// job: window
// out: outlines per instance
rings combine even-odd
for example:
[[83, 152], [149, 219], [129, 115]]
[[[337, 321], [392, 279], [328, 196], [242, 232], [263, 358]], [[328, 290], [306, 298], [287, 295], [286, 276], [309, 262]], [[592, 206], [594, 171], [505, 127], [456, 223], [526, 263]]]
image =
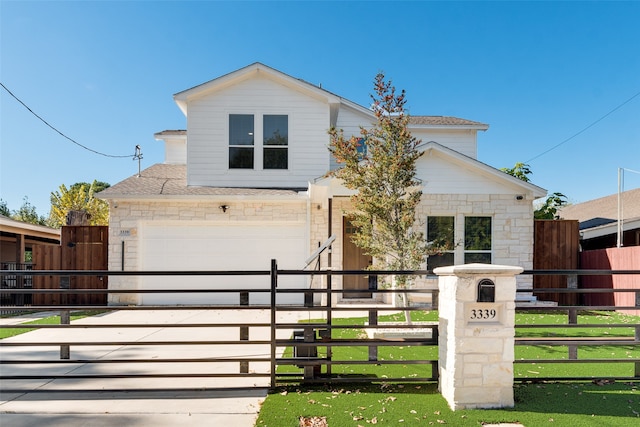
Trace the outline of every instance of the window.
[[229, 114], [229, 169], [280, 169], [288, 169], [288, 115], [258, 115], [256, 120], [254, 114]]
[[254, 116], [245, 114], [231, 114], [229, 117], [229, 169], [254, 169]]
[[288, 169], [288, 115], [263, 115], [263, 169]]
[[365, 138], [359, 138], [357, 141], [357, 149], [358, 155], [360, 160], [364, 159], [367, 155], [368, 153], [368, 149]]
[[492, 230], [491, 217], [473, 217], [465, 217], [464, 260], [465, 263], [484, 263], [489, 264], [493, 261], [491, 252], [492, 246]]
[[454, 216], [429, 216], [427, 219], [427, 242], [433, 248], [440, 248], [440, 252], [428, 256], [427, 261], [427, 270], [431, 271], [437, 267], [454, 265]]

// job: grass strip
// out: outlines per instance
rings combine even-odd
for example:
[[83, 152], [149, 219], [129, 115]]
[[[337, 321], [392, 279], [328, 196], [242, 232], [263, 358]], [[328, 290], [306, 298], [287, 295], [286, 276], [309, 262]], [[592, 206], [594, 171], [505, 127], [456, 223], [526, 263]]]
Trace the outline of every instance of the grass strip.
[[[27, 327], [23, 328], [0, 328], [0, 339], [12, 337], [31, 331], [38, 329], [36, 328], [30, 328]], [[24, 325], [39, 325], [60, 324], [60, 316], [56, 315], [22, 323]], [[92, 316], [103, 313], [103, 311], [94, 310], [90, 311], [80, 311], [72, 312], [70, 317], [71, 321], [77, 320], [83, 318]]]

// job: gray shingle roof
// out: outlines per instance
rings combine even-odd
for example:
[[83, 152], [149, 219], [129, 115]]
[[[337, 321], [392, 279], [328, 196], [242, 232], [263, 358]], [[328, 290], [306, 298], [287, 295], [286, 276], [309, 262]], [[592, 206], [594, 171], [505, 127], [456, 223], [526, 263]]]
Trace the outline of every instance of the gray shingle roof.
[[[578, 220], [581, 224], [581, 228], [588, 228], [606, 224], [608, 222], [616, 221], [618, 213], [617, 211], [618, 203], [617, 194], [612, 195], [564, 207], [560, 212], [560, 217], [564, 219], [573, 219]], [[640, 188], [629, 190], [622, 193], [623, 209], [623, 213], [624, 219], [629, 219], [640, 218]]]
[[415, 116], [411, 115], [409, 119], [410, 124], [421, 125], [430, 125], [453, 126], [474, 126], [489, 127], [486, 124], [478, 122], [455, 117], [447, 116]]
[[157, 136], [178, 135], [187, 135], [187, 131], [185, 130], [163, 130], [163, 131], [155, 133], [154, 136], [159, 137]]
[[136, 196], [226, 196], [293, 196], [306, 189], [241, 188], [221, 187], [187, 186], [186, 181], [186, 165], [162, 164], [156, 164], [142, 171], [139, 177], [135, 175], [124, 180], [96, 194], [99, 198], [108, 199], [119, 197]]

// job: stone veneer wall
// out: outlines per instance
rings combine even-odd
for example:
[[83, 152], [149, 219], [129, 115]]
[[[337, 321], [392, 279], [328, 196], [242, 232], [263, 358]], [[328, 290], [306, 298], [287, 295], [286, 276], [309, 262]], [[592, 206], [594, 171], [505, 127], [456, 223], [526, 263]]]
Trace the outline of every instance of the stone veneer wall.
[[[464, 264], [464, 216], [491, 216], [493, 229], [492, 240], [493, 247], [492, 264], [515, 266], [529, 269], [533, 269], [533, 234], [534, 230], [533, 205], [531, 199], [516, 200], [514, 194], [485, 194], [455, 195], [439, 194], [435, 195], [423, 194], [421, 203], [418, 210], [419, 216], [426, 220], [426, 216], [431, 215], [455, 216], [455, 233], [456, 237], [455, 264]], [[517, 276], [517, 288], [527, 288], [532, 286], [532, 276]]]
[[[517, 267], [495, 265], [487, 266], [470, 264], [461, 266], [443, 267], [435, 270], [439, 277], [440, 300], [439, 313], [439, 389], [453, 410], [480, 408], [514, 407], [513, 384], [513, 368], [514, 356], [516, 276], [523, 270]], [[495, 302], [477, 303], [477, 285], [480, 279], [489, 279], [495, 283]], [[487, 320], [474, 320], [470, 315], [473, 309], [495, 310], [496, 318]]]
[[[110, 207], [110, 225], [109, 270], [123, 270], [121, 263], [121, 241], [125, 242], [124, 270], [134, 270], [139, 269], [137, 229], [140, 221], [183, 220], [239, 223], [243, 221], [309, 221], [309, 231], [310, 253], [328, 238], [328, 204], [327, 200], [311, 203], [308, 215], [306, 201], [294, 200], [285, 202], [251, 201], [224, 202], [231, 207], [225, 214], [219, 208], [221, 201], [199, 202], [162, 202], [158, 201], [138, 202], [119, 201], [116, 209], [112, 203]], [[452, 215], [456, 217], [456, 234], [458, 238], [456, 252], [456, 264], [462, 264], [464, 257], [463, 242], [459, 241], [464, 234], [464, 217], [471, 215], [480, 216], [487, 215], [492, 217], [493, 235], [493, 264], [519, 266], [530, 270], [533, 266], [533, 209], [531, 200], [516, 201], [514, 195], [484, 195], [428, 194], [424, 193], [417, 212], [424, 225], [427, 215]], [[332, 234], [336, 234], [336, 240], [332, 248], [332, 268], [342, 269], [342, 223], [343, 213], [349, 206], [349, 197], [334, 197], [332, 205]], [[110, 279], [110, 289], [136, 289], [138, 279], [133, 276], [114, 277]], [[129, 304], [137, 302], [135, 295], [110, 295], [110, 302], [117, 304]], [[419, 287], [437, 287], [437, 280], [433, 278], [422, 278], [415, 285]], [[531, 276], [518, 276], [518, 288], [531, 286]], [[333, 287], [339, 290], [342, 286], [342, 277], [333, 276]], [[327, 268], [328, 255], [326, 251], [321, 256], [321, 268]], [[319, 279], [312, 283], [314, 287], [325, 286]], [[315, 263], [308, 268], [315, 268]]]
[[[218, 225], [223, 222], [231, 224], [253, 221], [287, 221], [298, 222], [307, 220], [307, 201], [302, 199], [287, 201], [235, 201], [222, 203], [218, 201], [201, 202], [177, 201], [166, 202], [156, 201], [118, 201], [117, 206], [110, 204], [109, 270], [120, 271], [120, 270], [133, 271], [139, 270], [140, 263], [138, 249], [139, 240], [137, 234], [141, 222], [154, 221], [210, 221]], [[135, 276], [112, 276], [109, 281], [110, 290], [125, 289], [137, 289], [139, 279]], [[138, 297], [134, 294], [110, 294], [109, 304], [138, 304]], [[122, 265], [122, 241], [125, 241], [124, 269]], [[222, 204], [228, 205], [229, 209], [225, 213], [218, 207]]]
[[[493, 231], [493, 264], [517, 266], [526, 269], [533, 269], [533, 208], [532, 199], [516, 200], [514, 194], [430, 194], [424, 193], [418, 209], [418, 217], [426, 232], [426, 216], [440, 215], [455, 216], [456, 237], [455, 264], [462, 264], [464, 260], [464, 216], [491, 216]], [[332, 250], [332, 268], [342, 269], [342, 220], [344, 213], [350, 206], [349, 197], [335, 197], [333, 201], [332, 224], [332, 234], [337, 235]], [[313, 248], [327, 239], [328, 216], [327, 212], [328, 202], [312, 204], [311, 211], [311, 243]], [[437, 278], [419, 278], [415, 287], [430, 287], [437, 288]], [[527, 288], [532, 286], [532, 278], [528, 276], [517, 276], [517, 284], [519, 288]], [[342, 277], [333, 276], [333, 287], [339, 290], [342, 286]], [[327, 258], [326, 253], [321, 256], [321, 268], [327, 267]]]

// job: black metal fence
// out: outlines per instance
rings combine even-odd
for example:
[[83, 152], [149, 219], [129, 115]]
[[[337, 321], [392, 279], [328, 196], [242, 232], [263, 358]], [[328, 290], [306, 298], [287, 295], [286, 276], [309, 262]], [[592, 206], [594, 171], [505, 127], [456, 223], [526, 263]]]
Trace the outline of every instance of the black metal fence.
[[[32, 275], [28, 274], [11, 274], [10, 271], [31, 271], [34, 266], [30, 263], [4, 262], [0, 262], [0, 270], [7, 271], [7, 273], [2, 275], [0, 285], [0, 306], [29, 306], [32, 302], [32, 293], [14, 293], [9, 291], [16, 290], [32, 289], [33, 285]], [[18, 310], [6, 311], [0, 308], [0, 315], [12, 313]]]
[[[30, 306], [34, 312], [60, 313], [60, 324], [25, 325], [4, 323], [2, 329], [8, 331], [27, 327], [35, 329], [33, 333], [0, 340], [1, 377], [3, 381], [72, 380], [100, 380], [102, 389], [131, 389], [131, 383], [121, 382], [144, 378], [153, 382], [155, 389], [188, 388], [202, 389], [231, 385], [265, 387], [294, 382], [435, 382], [438, 377], [437, 345], [438, 341], [436, 307], [407, 307], [406, 312], [430, 312], [434, 317], [423, 323], [385, 323], [386, 317], [406, 310], [392, 304], [336, 305], [337, 296], [360, 290], [331, 289], [332, 275], [377, 275], [410, 274], [423, 275], [428, 272], [279, 270], [274, 261], [268, 271], [159, 271], [135, 272], [75, 271], [0, 271], [2, 277], [35, 275], [164, 276], [207, 276], [211, 278], [211, 289], [36, 290], [15, 288], [7, 291], [15, 295], [46, 293], [101, 293], [124, 294], [160, 293], [239, 294], [240, 305], [68, 306]], [[634, 310], [638, 307], [533, 306], [518, 308], [519, 313], [565, 313], [567, 321], [560, 324], [516, 324], [516, 346], [567, 349], [561, 356], [553, 358], [515, 358], [516, 365], [548, 365], [574, 363], [607, 365], [625, 367], [624, 375], [614, 368], [610, 374], [573, 376], [544, 375], [537, 372], [514, 377], [518, 381], [615, 379], [640, 381], [640, 317], [630, 317], [622, 323], [592, 324], [583, 322], [582, 313]], [[284, 289], [278, 287], [278, 277], [306, 275], [325, 275], [328, 286], [322, 289]], [[224, 288], [225, 276], [265, 276], [265, 287], [260, 289]], [[582, 357], [578, 349], [603, 346], [629, 349], [626, 357], [595, 358]], [[523, 274], [640, 274], [640, 271], [527, 271]], [[373, 294], [438, 294], [434, 289], [390, 290], [378, 288]], [[613, 290], [544, 289], [545, 292], [638, 292], [637, 288]], [[69, 313], [88, 310], [102, 314], [71, 322]], [[298, 294], [300, 303], [296, 305], [278, 303], [278, 295]], [[250, 304], [252, 294], [270, 294], [269, 304]], [[24, 308], [2, 306], [3, 311], [16, 312]], [[627, 331], [621, 335], [609, 333], [615, 329]], [[586, 329], [601, 331], [580, 335]], [[537, 292], [531, 288], [519, 292]]]

